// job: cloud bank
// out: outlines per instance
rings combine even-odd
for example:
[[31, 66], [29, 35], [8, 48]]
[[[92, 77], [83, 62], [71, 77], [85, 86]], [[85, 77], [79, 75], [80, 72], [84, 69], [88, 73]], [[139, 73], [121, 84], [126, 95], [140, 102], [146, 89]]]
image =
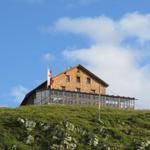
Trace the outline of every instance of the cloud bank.
[[[139, 99], [137, 103], [137, 108], [150, 108], [150, 102], [149, 104], [150, 96], [149, 92], [150, 88], [150, 78], [149, 80], [150, 72], [150, 60], [149, 62], [150, 54], [150, 29], [150, 14], [141, 14], [137, 12], [127, 14], [120, 19], [119, 20], [115, 20], [109, 17], [103, 16], [92, 18], [60, 18], [55, 24], [53, 28], [58, 32], [66, 32], [79, 35], [83, 35], [88, 38], [93, 42], [89, 48], [81, 48], [72, 50], [68, 49], [63, 52], [64, 56], [70, 60], [79, 61], [86, 65], [90, 69], [99, 76], [110, 84], [110, 88], [116, 93], [127, 96], [133, 96]], [[110, 93], [110, 90], [107, 91]]]

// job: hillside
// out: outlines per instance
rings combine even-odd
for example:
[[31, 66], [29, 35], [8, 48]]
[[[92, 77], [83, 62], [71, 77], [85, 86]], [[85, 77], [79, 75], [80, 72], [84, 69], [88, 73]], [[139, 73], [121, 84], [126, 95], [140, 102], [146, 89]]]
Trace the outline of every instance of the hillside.
[[98, 107], [61, 106], [53, 105], [51, 106], [42, 106], [22, 107], [14, 109], [6, 108], [0, 108], [0, 150], [68, 150], [125, 150], [135, 150], [139, 149], [144, 150], [150, 150], [150, 111], [135, 111], [110, 109], [106, 108], [101, 109], [101, 121], [98, 121]]

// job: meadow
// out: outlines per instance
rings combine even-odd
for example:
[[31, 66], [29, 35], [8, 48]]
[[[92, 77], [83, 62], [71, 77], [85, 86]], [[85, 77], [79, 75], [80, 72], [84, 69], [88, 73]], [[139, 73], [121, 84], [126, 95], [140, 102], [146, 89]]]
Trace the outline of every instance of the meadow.
[[131, 150], [135, 150], [139, 149], [150, 150], [150, 111], [134, 110], [125, 110], [109, 108], [101, 108], [100, 113], [100, 121], [99, 118], [99, 112], [97, 106], [78, 106], [56, 105], [49, 105], [45, 106], [29, 106], [14, 108], [0, 108], [0, 150], [68, 150]]

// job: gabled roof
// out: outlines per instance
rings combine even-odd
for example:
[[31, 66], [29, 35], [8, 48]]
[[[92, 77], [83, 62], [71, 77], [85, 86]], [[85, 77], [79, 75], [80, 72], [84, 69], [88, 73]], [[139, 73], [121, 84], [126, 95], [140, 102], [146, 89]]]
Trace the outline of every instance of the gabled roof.
[[84, 71], [92, 77], [96, 79], [94, 80], [96, 80], [100, 83], [101, 83], [106, 87], [108, 87], [110, 85], [104, 81], [90, 71], [86, 69], [86, 68], [79, 64], [75, 67], [79, 68]]
[[54, 78], [69, 71], [75, 68], [77, 68], [82, 70], [88, 74], [88, 75], [96, 80], [100, 83], [104, 85], [106, 87], [110, 86], [107, 84], [109, 83], [107, 83], [94, 74], [90, 71], [81, 65], [79, 64], [75, 66], [70, 68], [63, 72], [53, 77]]

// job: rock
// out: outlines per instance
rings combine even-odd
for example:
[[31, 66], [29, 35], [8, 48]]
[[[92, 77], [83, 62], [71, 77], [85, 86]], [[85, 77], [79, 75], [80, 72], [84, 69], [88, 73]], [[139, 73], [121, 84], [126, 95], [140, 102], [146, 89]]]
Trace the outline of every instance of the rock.
[[52, 139], [54, 140], [58, 140], [58, 137], [57, 136], [53, 136]]
[[96, 147], [98, 145], [99, 141], [97, 136], [93, 134], [91, 135], [90, 135], [89, 139], [90, 137], [89, 141], [89, 145], [92, 146]]
[[32, 145], [34, 142], [34, 137], [31, 135], [30, 134], [27, 138], [26, 143], [28, 145]]
[[48, 131], [50, 128], [50, 126], [48, 125], [44, 125], [42, 129], [44, 131]]
[[64, 146], [62, 145], [53, 144], [50, 148], [50, 150], [65, 150]]
[[27, 129], [27, 131], [31, 132], [35, 127], [36, 126], [36, 122], [32, 121], [27, 120], [29, 119], [18, 118], [17, 121], [23, 126]]
[[67, 121], [65, 122], [64, 123], [64, 124], [67, 129], [67, 130], [74, 131], [75, 130], [75, 126], [71, 123]]
[[[77, 126], [76, 126], [72, 123], [68, 121], [63, 121], [56, 124], [51, 125], [43, 122], [37, 122], [30, 120], [26, 119], [18, 118], [18, 122], [23, 126], [25, 130], [24, 134], [23, 139], [27, 145], [31, 145], [40, 143], [44, 141], [45, 141], [45, 145], [47, 145], [47, 149], [54, 150], [75, 150], [87, 144], [91, 149], [100, 150], [98, 149], [110, 150], [110, 148], [106, 145], [104, 143], [100, 143], [99, 138], [98, 136], [91, 131], [81, 128], [83, 127]], [[100, 128], [98, 130], [100, 134], [106, 138], [112, 137], [110, 138], [116, 138], [117, 133], [112, 130], [103, 126], [100, 126]], [[15, 150], [17, 149], [12, 149]]]
[[102, 126], [99, 130], [100, 134], [105, 138], [113, 138], [118, 140], [122, 140], [122, 137], [120, 135], [110, 128], [107, 128]]
[[93, 140], [93, 146], [97, 147], [96, 146], [98, 145], [99, 141], [97, 136], [95, 136]]
[[25, 120], [21, 118], [18, 118], [17, 121], [22, 124], [26, 123], [25, 122]]
[[149, 150], [150, 148], [150, 141], [148, 140], [146, 141], [141, 143], [137, 150]]
[[17, 146], [15, 145], [14, 145], [9, 149], [12, 150], [18, 150]]
[[25, 122], [25, 126], [27, 130], [27, 131], [31, 132], [35, 127], [36, 126], [36, 122], [27, 120]]

